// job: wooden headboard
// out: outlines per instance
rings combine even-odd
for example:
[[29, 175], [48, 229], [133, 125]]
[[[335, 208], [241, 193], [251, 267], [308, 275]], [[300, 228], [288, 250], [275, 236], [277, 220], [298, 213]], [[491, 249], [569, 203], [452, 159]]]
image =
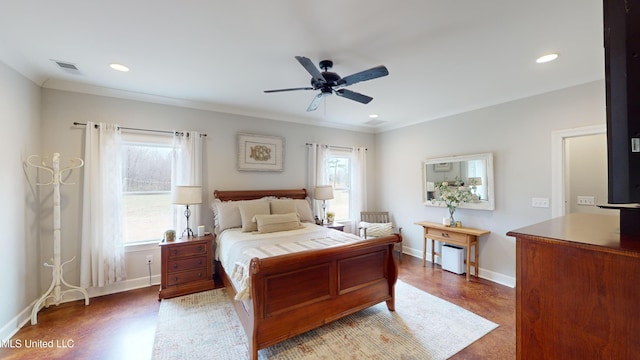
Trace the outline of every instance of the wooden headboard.
[[305, 199], [308, 195], [308, 194], [305, 188], [301, 189], [268, 190], [230, 190], [228, 191], [214, 190], [214, 197], [223, 201], [233, 201], [257, 199], [268, 196], [283, 197], [295, 199]]

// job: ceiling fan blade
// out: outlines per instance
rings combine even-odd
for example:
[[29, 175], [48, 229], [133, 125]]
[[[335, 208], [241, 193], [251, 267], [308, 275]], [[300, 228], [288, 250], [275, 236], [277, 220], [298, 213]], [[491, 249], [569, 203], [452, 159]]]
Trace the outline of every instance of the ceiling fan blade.
[[314, 88], [312, 87], [301, 87], [297, 88], [289, 88], [283, 89], [267, 90], [263, 91], [266, 93], [283, 92], [288, 91], [307, 90], [314, 90]]
[[389, 73], [386, 67], [382, 65], [366, 70], [344, 77], [337, 82], [337, 85], [342, 86], [347, 86], [363, 81], [365, 81], [385, 76], [389, 74]]
[[336, 95], [365, 104], [368, 104], [373, 98], [356, 92], [345, 89], [339, 89], [335, 91]]
[[326, 81], [322, 74], [321, 73], [311, 60], [303, 56], [295, 56], [295, 57], [302, 66], [310, 73], [313, 78], [313, 79], [312, 83], [317, 82], [321, 83], [325, 83]]
[[314, 97], [312, 101], [308, 107], [306, 111], [308, 112], [316, 110], [322, 100], [323, 96], [324, 97], [323, 93], [319, 93]]

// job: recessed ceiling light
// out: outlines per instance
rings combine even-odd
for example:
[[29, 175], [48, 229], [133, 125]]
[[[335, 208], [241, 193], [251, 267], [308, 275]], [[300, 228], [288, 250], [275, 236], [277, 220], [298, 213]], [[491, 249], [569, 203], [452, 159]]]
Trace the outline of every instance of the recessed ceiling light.
[[110, 67], [115, 70], [123, 72], [128, 72], [129, 70], [129, 68], [128, 67], [121, 64], [116, 63], [112, 63], [111, 65], [110, 63]]
[[549, 53], [551, 54], [544, 55], [540, 57], [536, 60], [536, 63], [544, 63], [552, 61], [557, 59], [559, 55], [556, 53]]
[[368, 116], [370, 117], [368, 118], [375, 119], [379, 117], [379, 115], [377, 114], [372, 114]]

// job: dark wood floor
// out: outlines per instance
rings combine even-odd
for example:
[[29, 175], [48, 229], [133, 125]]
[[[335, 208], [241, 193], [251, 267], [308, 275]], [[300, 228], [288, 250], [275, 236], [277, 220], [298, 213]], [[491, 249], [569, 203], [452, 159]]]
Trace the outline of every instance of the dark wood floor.
[[[91, 299], [88, 307], [81, 301], [67, 303], [41, 310], [38, 316], [38, 324], [34, 326], [27, 324], [13, 337], [12, 342], [0, 348], [0, 359], [136, 359], [150, 359], [159, 305], [157, 298], [158, 286], [145, 288]], [[434, 295], [463, 307], [500, 325], [498, 328], [457, 354], [451, 359], [515, 359], [515, 290], [486, 280], [473, 278], [467, 283], [465, 277], [444, 271], [427, 263], [427, 267], [422, 267], [422, 260], [405, 255], [399, 267], [401, 280]], [[41, 346], [52, 344], [53, 348]], [[6, 347], [13, 344], [14, 348]]]

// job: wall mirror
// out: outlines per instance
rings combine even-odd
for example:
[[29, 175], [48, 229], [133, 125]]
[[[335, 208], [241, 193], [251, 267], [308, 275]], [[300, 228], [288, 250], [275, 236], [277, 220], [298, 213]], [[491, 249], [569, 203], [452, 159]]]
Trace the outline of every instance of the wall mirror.
[[422, 162], [423, 182], [422, 180], [423, 192], [423, 203], [427, 206], [445, 207], [444, 203], [435, 200], [437, 195], [435, 189], [436, 185], [444, 181], [451, 182], [458, 180], [466, 185], [475, 184], [475, 188], [471, 191], [476, 195], [477, 199], [470, 202], [464, 203], [457, 207], [462, 208], [484, 210], [495, 210], [494, 198], [493, 153], [476, 154], [453, 156], [431, 159], [427, 159]]

